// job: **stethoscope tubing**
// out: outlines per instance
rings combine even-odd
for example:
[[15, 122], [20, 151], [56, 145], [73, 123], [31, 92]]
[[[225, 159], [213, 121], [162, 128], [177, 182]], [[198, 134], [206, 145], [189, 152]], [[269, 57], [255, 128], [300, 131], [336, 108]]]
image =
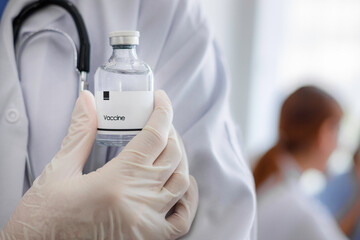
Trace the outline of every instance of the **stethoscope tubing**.
[[[31, 3], [25, 6], [13, 21], [13, 37], [14, 45], [15, 47], [22, 24], [30, 17], [38, 11], [50, 5], [54, 5], [59, 6], [66, 10], [72, 17], [78, 32], [80, 45], [78, 52], [75, 43], [67, 33], [57, 29], [45, 29], [32, 33], [25, 38], [16, 52], [16, 58], [19, 75], [19, 79], [21, 79], [20, 74], [20, 58], [23, 50], [26, 44], [37, 35], [47, 32], [54, 32], [63, 35], [71, 44], [74, 51], [75, 64], [79, 74], [79, 79], [78, 92], [88, 89], [87, 74], [90, 69], [90, 43], [86, 27], [81, 15], [75, 6], [70, 2], [66, 0], [39, 0], [39, 1]], [[32, 186], [35, 179], [32, 163], [27, 151], [25, 159], [26, 161], [26, 170], [30, 186]]]
[[80, 72], [89, 72], [90, 68], [90, 43], [87, 31], [85, 24], [81, 15], [75, 6], [70, 2], [66, 0], [41, 0], [36, 2], [31, 3], [25, 6], [13, 21], [14, 46], [15, 45], [22, 25], [25, 21], [25, 20], [38, 11], [46, 7], [51, 5], [55, 5], [61, 7], [67, 11], [71, 15], [73, 19], [78, 32], [79, 38], [79, 47], [77, 67]]

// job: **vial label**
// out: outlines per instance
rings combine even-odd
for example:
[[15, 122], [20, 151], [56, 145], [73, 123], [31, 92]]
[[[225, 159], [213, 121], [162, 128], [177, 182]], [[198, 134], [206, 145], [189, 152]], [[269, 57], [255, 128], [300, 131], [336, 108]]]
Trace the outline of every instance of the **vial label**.
[[152, 91], [97, 91], [95, 94], [97, 115], [98, 119], [98, 133], [105, 134], [115, 134], [122, 135], [140, 131], [145, 125], [149, 118], [154, 106], [154, 96]]

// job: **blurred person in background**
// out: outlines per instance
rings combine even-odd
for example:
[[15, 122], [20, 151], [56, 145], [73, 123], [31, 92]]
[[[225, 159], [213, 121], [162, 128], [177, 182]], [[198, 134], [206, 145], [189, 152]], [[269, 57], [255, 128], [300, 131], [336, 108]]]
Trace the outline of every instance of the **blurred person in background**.
[[302, 190], [299, 184], [299, 179], [303, 171], [313, 168], [324, 172], [329, 157], [336, 147], [339, 125], [343, 114], [340, 106], [334, 98], [319, 88], [311, 86], [305, 86], [297, 90], [286, 99], [282, 106], [279, 126], [278, 141], [258, 162], [253, 171], [258, 197], [258, 218], [259, 222], [258, 231], [258, 239], [277, 240], [317, 239], [316, 240], [346, 239], [331, 215], [317, 200], [306, 195]]
[[326, 206], [331, 213], [337, 220], [343, 232], [347, 235], [352, 239], [356, 240], [360, 239], [360, 193], [360, 143], [353, 157], [353, 161], [354, 165], [349, 171], [345, 173], [330, 179], [325, 189], [318, 195], [318, 199]]

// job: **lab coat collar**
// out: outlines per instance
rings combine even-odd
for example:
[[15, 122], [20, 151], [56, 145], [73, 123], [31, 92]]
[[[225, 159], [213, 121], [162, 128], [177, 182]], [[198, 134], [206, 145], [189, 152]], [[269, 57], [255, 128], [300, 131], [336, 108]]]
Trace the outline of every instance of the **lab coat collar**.
[[285, 159], [283, 159], [280, 165], [280, 171], [281, 171], [285, 181], [299, 181], [302, 174], [301, 168], [300, 167], [297, 163], [295, 159], [295, 158], [290, 155], [287, 155], [289, 156]]
[[[20, 12], [26, 5], [35, 1], [31, 0], [21, 0], [23, 1], [10, 0], [7, 5], [3, 14], [1, 23], [0, 30], [5, 33], [2, 37], [4, 38], [4, 42], [6, 46], [7, 53], [13, 66], [15, 66], [15, 61], [13, 40], [13, 36], [12, 21]], [[66, 11], [56, 6], [51, 6], [41, 10], [26, 20], [22, 27], [21, 32], [23, 34], [36, 31], [44, 28], [61, 17], [66, 14]], [[73, 1], [70, 1], [76, 3], [77, 0]], [[47, 13], [51, 10], [51, 14]]]
[[[57, 6], [50, 6], [43, 9], [38, 12], [27, 19], [23, 25], [21, 31], [22, 35], [25, 34], [43, 29], [48, 26], [52, 23], [66, 14], [68, 13], [63, 9]], [[3, 19], [12, 20], [16, 17], [25, 6], [34, 1], [35, 0], [29, 0], [17, 1], [11, 0], [13, 1], [9, 1], [7, 8], [5, 9], [6, 15]], [[77, 3], [77, 0], [70, 0], [75, 4]], [[12, 22], [11, 25], [12, 28]]]
[[293, 184], [297, 185], [299, 183], [302, 173], [300, 166], [297, 164], [295, 158], [289, 154], [287, 154], [278, 162], [278, 166], [281, 173], [282, 178], [280, 182], [276, 176], [271, 176], [262, 184], [258, 190], [257, 189], [258, 194], [262, 194], [266, 193], [275, 186], [280, 184], [288, 184], [293, 185]]

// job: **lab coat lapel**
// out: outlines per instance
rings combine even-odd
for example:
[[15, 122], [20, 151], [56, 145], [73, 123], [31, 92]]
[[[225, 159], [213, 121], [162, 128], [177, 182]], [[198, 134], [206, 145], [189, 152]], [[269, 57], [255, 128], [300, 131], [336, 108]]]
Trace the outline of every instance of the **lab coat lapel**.
[[[23, 190], [25, 167], [25, 158], [27, 150], [28, 132], [28, 121], [17, 70], [15, 56], [13, 41], [12, 21], [25, 5], [33, 0], [26, 0], [22, 1], [10, 0], [4, 12], [0, 25], [0, 134], [0, 153], [5, 158], [0, 158], [0, 221], [0, 229], [5, 225], [23, 194]], [[21, 29], [21, 34], [43, 28], [66, 13], [61, 9], [54, 7], [49, 7], [27, 21]], [[52, 11], [52, 14], [48, 14], [44, 15], [45, 11]]]
[[15, 60], [13, 43], [12, 20], [12, 16], [16, 15], [22, 6], [21, 1], [10, 1], [4, 13], [0, 26], [0, 121], [0, 152], [2, 157], [0, 159], [0, 189], [1, 193], [0, 198], [0, 229], [4, 226], [6, 222], [15, 208], [23, 193], [24, 172], [25, 166], [25, 159], [28, 131], [28, 124], [20, 84], [18, 78]]
[[[0, 221], [0, 229], [4, 226], [11, 215], [22, 196], [23, 190], [25, 167], [25, 158], [27, 150], [28, 132], [28, 121], [17, 70], [15, 56], [13, 41], [12, 21], [25, 5], [33, 0], [26, 0], [22, 1], [10, 0], [3, 14], [2, 20], [0, 23], [0, 121], [0, 152], [2, 156], [7, 156], [4, 158], [0, 158]], [[54, 7], [50, 7], [43, 10], [33, 17], [30, 18], [23, 26], [21, 30], [22, 34], [43, 28], [62, 16], [65, 12], [61, 9]], [[52, 11], [52, 14], [48, 14], [44, 15], [45, 11]]]
[[[30, 32], [34, 32], [44, 28], [48, 27], [54, 22], [58, 19], [67, 14], [65, 10], [60, 7], [56, 6], [49, 6], [39, 11], [26, 20], [21, 29], [21, 33], [20, 37]], [[28, 4], [34, 0], [26, 0], [24, 6]], [[22, 8], [22, 7], [18, 10], [20, 11], [15, 12], [15, 16], [19, 13]], [[77, 0], [75, 1], [70, 1], [76, 4]]]

